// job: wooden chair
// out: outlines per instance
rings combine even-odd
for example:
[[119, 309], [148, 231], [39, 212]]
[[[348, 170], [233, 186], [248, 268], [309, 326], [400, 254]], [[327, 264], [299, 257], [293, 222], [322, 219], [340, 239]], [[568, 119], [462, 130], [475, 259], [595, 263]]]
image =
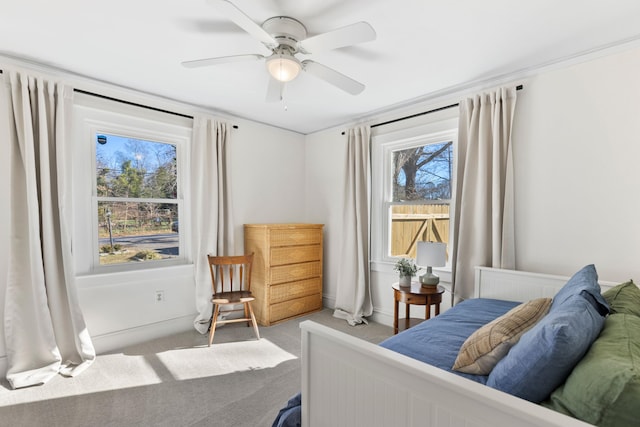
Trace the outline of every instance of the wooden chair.
[[[251, 293], [251, 278], [253, 257], [253, 253], [249, 255], [231, 256], [214, 256], [208, 255], [209, 264], [212, 281], [212, 293], [213, 313], [210, 327], [209, 346], [211, 346], [217, 325], [228, 323], [247, 322], [247, 326], [253, 326], [256, 338], [260, 339], [257, 323], [250, 303], [255, 299]], [[244, 312], [244, 317], [218, 320], [220, 313]], [[221, 309], [221, 306], [243, 304], [243, 309]]]

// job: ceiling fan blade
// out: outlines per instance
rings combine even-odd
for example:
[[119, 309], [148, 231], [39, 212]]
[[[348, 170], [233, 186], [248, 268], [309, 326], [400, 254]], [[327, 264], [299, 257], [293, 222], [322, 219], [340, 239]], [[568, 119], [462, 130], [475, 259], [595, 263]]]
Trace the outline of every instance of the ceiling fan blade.
[[185, 61], [181, 63], [184, 67], [189, 68], [193, 68], [209, 66], [222, 64], [236, 62], [240, 62], [244, 61], [264, 59], [264, 56], [257, 54], [245, 54], [243, 55], [238, 55], [218, 57], [195, 60]]
[[356, 95], [360, 93], [365, 89], [365, 85], [326, 66], [310, 60], [302, 61], [303, 70], [353, 95]]
[[368, 41], [375, 40], [376, 34], [371, 25], [366, 22], [360, 22], [314, 36], [308, 38], [299, 42], [298, 47], [304, 53], [314, 53], [318, 51], [335, 49]]
[[275, 48], [279, 43], [259, 25], [232, 3], [226, 0], [208, 0], [208, 3], [224, 14], [227, 18], [233, 22], [255, 38], [266, 45], [270, 48]]
[[283, 99], [283, 95], [285, 83], [281, 82], [270, 76], [267, 90], [266, 101], [269, 102], [279, 102]]

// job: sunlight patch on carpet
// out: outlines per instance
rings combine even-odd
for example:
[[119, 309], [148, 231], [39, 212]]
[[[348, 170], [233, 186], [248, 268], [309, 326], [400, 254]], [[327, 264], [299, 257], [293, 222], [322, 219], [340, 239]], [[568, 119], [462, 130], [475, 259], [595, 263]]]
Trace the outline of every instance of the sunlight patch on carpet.
[[156, 355], [176, 380], [183, 380], [196, 378], [222, 375], [239, 372], [272, 368], [284, 362], [297, 359], [297, 357], [274, 344], [267, 339], [263, 338], [259, 340], [242, 341], [216, 344], [210, 347], [206, 346], [169, 350]]
[[69, 396], [157, 384], [162, 383], [164, 379], [158, 374], [158, 370], [150, 363], [148, 358], [143, 355], [127, 355], [120, 353], [119, 354], [99, 355], [96, 360], [83, 374], [76, 377], [64, 377], [59, 375], [54, 377], [46, 384], [17, 390], [0, 389], [0, 407], [43, 400], [54, 399]]

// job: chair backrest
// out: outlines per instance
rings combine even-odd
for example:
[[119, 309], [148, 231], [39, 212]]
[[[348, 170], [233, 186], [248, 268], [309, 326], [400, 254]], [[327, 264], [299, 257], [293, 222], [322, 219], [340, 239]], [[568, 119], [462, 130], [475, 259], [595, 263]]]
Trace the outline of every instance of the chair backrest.
[[252, 253], [248, 255], [224, 256], [215, 256], [207, 255], [212, 281], [213, 294], [215, 295], [221, 292], [227, 292], [244, 290], [245, 291], [250, 291], [251, 285], [251, 279], [252, 265], [254, 254]]

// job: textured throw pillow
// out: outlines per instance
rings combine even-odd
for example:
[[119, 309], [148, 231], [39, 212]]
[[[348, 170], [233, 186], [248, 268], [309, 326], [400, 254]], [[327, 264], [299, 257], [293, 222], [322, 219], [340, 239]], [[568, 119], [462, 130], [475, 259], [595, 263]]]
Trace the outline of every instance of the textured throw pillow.
[[486, 324], [471, 335], [463, 344], [454, 363], [453, 369], [460, 372], [479, 375], [488, 375], [499, 360], [503, 358], [512, 346], [516, 344], [522, 335], [544, 317], [549, 310], [552, 300], [548, 298], [539, 298], [520, 304], [505, 314]]
[[584, 355], [600, 332], [604, 323], [604, 318], [589, 300], [578, 294], [565, 299], [562, 305], [556, 307], [552, 306], [548, 314], [537, 324], [523, 335], [520, 340], [494, 368], [489, 375], [486, 385], [538, 404], [547, 398], [567, 377], [573, 368]]
[[606, 318], [603, 330], [584, 357], [573, 370], [564, 384], [552, 393], [550, 400], [543, 402], [543, 406], [547, 407], [601, 427], [626, 426], [638, 425], [640, 418], [640, 374], [637, 368], [640, 364], [640, 318], [630, 314], [613, 314]]
[[640, 289], [634, 284], [632, 280], [618, 285], [606, 291], [602, 294], [608, 303], [613, 314], [614, 313], [622, 313], [640, 316]]

